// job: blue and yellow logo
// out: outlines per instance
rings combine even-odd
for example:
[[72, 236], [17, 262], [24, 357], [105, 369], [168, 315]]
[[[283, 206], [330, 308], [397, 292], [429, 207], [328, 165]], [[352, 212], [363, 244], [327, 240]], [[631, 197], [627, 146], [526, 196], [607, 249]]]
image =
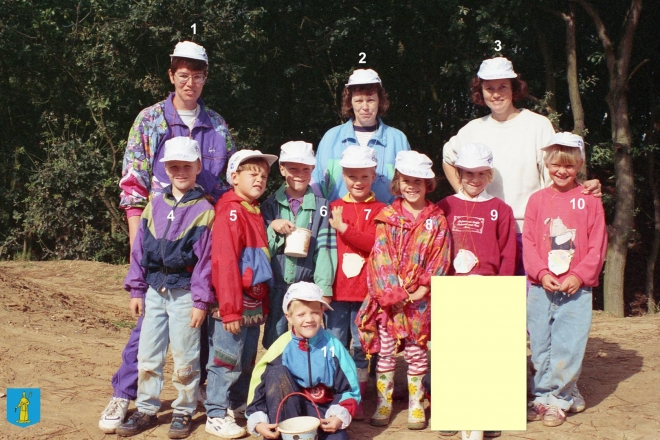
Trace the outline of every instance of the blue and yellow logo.
[[36, 424], [40, 421], [41, 398], [39, 388], [7, 388], [7, 422], [23, 428], [29, 426]]

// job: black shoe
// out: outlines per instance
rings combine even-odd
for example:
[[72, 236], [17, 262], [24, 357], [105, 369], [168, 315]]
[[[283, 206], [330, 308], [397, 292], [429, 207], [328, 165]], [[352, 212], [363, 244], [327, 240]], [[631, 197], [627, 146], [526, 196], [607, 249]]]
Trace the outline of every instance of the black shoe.
[[168, 437], [171, 439], [179, 439], [186, 438], [190, 435], [192, 428], [192, 421], [190, 415], [178, 414], [173, 414], [171, 424], [168, 433]]
[[118, 436], [127, 437], [133, 436], [138, 434], [145, 430], [150, 428], [156, 425], [157, 419], [157, 415], [151, 415], [137, 411], [130, 416], [128, 420], [117, 428], [116, 433]]
[[500, 437], [501, 435], [501, 431], [484, 431], [484, 437], [487, 438], [493, 438]]

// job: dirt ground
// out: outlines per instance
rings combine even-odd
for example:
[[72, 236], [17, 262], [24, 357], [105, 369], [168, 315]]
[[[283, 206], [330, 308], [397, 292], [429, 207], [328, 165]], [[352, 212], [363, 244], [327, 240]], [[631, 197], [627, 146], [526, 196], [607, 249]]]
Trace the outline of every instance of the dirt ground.
[[[110, 378], [120, 362], [120, 354], [129, 334], [129, 325], [134, 322], [127, 310], [127, 297], [121, 286], [127, 267], [88, 262], [59, 261], [55, 262], [0, 262], [0, 396], [6, 392], [5, 388], [36, 387], [41, 389], [41, 422], [26, 428], [20, 428], [6, 422], [6, 397], [0, 398], [0, 439], [112, 439], [115, 435], [105, 435], [97, 429], [98, 417], [111, 395]], [[579, 384], [588, 406], [585, 412], [569, 416], [565, 424], [556, 428], [546, 428], [539, 422], [529, 423], [526, 431], [502, 433], [502, 439], [660, 439], [660, 316], [617, 319], [596, 313]], [[375, 428], [363, 422], [354, 422], [348, 430], [352, 439], [444, 439], [431, 430], [409, 431], [406, 427], [406, 403], [398, 400], [395, 404], [395, 419], [388, 428]], [[166, 382], [163, 396], [164, 406], [159, 418], [162, 425], [136, 438], [166, 438], [171, 412], [169, 406], [174, 397], [170, 368], [166, 368]], [[195, 427], [192, 439], [215, 439], [204, 432], [204, 412], [195, 417]], [[372, 383], [366, 402], [367, 413], [373, 412], [375, 396]], [[403, 381], [405, 373], [401, 370], [396, 373]]]

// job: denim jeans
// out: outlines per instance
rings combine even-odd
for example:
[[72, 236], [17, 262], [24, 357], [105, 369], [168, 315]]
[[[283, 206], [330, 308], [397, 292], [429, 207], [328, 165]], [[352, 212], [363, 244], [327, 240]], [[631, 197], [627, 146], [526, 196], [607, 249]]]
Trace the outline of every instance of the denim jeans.
[[362, 302], [342, 301], [333, 301], [331, 305], [335, 311], [327, 310], [325, 313], [327, 318], [326, 323], [326, 328], [350, 351], [351, 344], [354, 352], [352, 356], [357, 368], [368, 368], [368, 362], [361, 345], [355, 319]]
[[216, 417], [225, 418], [228, 407], [234, 409], [246, 403], [249, 384], [254, 367], [257, 353], [260, 331], [260, 326], [246, 327], [242, 326], [240, 333], [235, 335], [225, 330], [221, 321], [208, 316], [209, 352], [209, 361], [207, 365], [207, 399], [205, 403], [207, 417]]
[[145, 299], [145, 314], [143, 319], [138, 352], [138, 388], [136, 406], [139, 411], [149, 414], [155, 414], [160, 409], [161, 403], [159, 397], [164, 384], [163, 371], [168, 347], [170, 343], [174, 364], [172, 380], [179, 396], [171, 403], [174, 413], [192, 415], [196, 409], [200, 370], [199, 360], [200, 346], [199, 340], [200, 329], [190, 327], [190, 315], [193, 308], [192, 292], [182, 289], [167, 289], [163, 292], [159, 292], [149, 287]]
[[282, 308], [284, 295], [285, 295], [289, 285], [285, 283], [276, 283], [274, 287], [269, 294], [269, 314], [265, 323], [264, 330], [264, 336], [262, 342], [264, 348], [268, 349], [280, 336], [288, 331], [288, 322], [285, 316]]
[[580, 375], [584, 355], [589, 334], [592, 316], [592, 297], [591, 288], [581, 288], [571, 296], [561, 292], [546, 291], [542, 286], [534, 284], [529, 289], [527, 301], [527, 320], [533, 364], [536, 371], [533, 380], [532, 393], [535, 397], [534, 401], [547, 405], [554, 405], [564, 410], [568, 410], [572, 404], [571, 392]]

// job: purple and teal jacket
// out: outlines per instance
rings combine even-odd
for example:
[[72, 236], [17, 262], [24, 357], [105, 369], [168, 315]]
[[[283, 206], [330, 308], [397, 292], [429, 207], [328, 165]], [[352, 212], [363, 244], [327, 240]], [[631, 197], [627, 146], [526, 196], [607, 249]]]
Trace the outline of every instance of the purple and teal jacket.
[[123, 287], [130, 292], [130, 298], [144, 298], [149, 285], [156, 290], [177, 288], [191, 290], [195, 308], [206, 310], [208, 304], [213, 303], [215, 298], [211, 280], [211, 232], [214, 219], [214, 208], [206, 198], [202, 189], [198, 186], [187, 192], [178, 202], [173, 196], [169, 184], [148, 203], [141, 216], [139, 227], [133, 246], [131, 263]]

